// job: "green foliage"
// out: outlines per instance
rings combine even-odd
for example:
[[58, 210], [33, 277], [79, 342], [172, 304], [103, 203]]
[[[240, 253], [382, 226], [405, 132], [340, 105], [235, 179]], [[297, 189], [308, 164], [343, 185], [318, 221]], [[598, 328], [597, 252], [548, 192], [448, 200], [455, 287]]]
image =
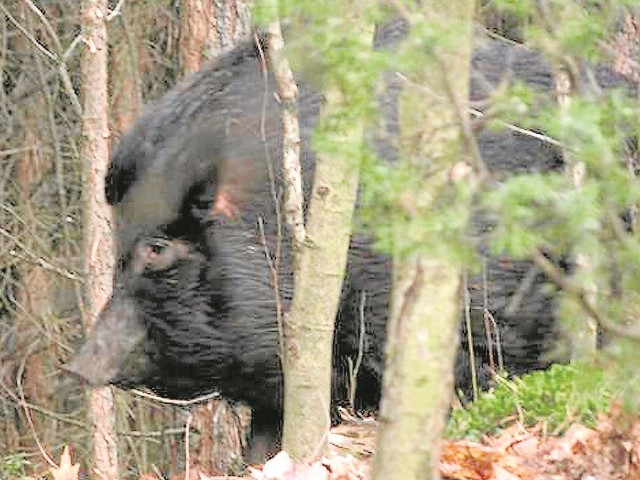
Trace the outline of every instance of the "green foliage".
[[[455, 44], [462, 34], [454, 28], [424, 21], [415, 3], [401, 2], [413, 21], [408, 34], [394, 50], [373, 50], [370, 35], [353, 28], [353, 2], [338, 0], [319, 2], [310, 0], [282, 1], [262, 0], [256, 3], [255, 17], [263, 23], [279, 16], [287, 36], [288, 56], [303, 79], [323, 91], [340, 92], [340, 107], [322, 121], [312, 140], [317, 151], [362, 161], [361, 226], [375, 231], [379, 248], [396, 255], [408, 255], [418, 250], [467, 264], [472, 260], [474, 250], [466, 237], [469, 201], [474, 193], [487, 215], [496, 220], [491, 239], [494, 251], [525, 259], [538, 249], [554, 258], [584, 256], [592, 267], [587, 271], [577, 270], [570, 280], [580, 289], [596, 284], [596, 305], [603, 316], [623, 326], [633, 323], [640, 313], [640, 298], [631, 292], [640, 290], [640, 236], [622, 222], [622, 214], [640, 203], [640, 184], [633, 172], [628, 139], [640, 133], [640, 108], [636, 99], [625, 90], [600, 91], [587, 79], [570, 93], [570, 102], [560, 107], [554, 92], [536, 90], [517, 81], [508, 86], [501, 84], [490, 98], [483, 119], [491, 129], [513, 126], [530, 131], [562, 153], [567, 167], [584, 166], [580, 179], [563, 171], [513, 176], [498, 182], [470, 185], [466, 182], [445, 182], [424, 192], [431, 176], [444, 175], [461, 154], [458, 145], [435, 159], [418, 141], [415, 146], [416, 155], [403, 145], [394, 144], [402, 154], [394, 163], [383, 163], [368, 149], [340, 142], [340, 133], [356, 122], [375, 119], [377, 94], [383, 83], [383, 72], [401, 72], [405, 86], [431, 89], [420, 76], [424, 71], [437, 72], [444, 67], [440, 49]], [[628, 7], [637, 6], [637, 0], [492, 0], [491, 6], [517, 22], [526, 47], [541, 51], [553, 71], [579, 75], [599, 62], [612, 61], [610, 41]], [[370, 1], [358, 14], [373, 26], [389, 19], [390, 11]], [[633, 349], [612, 342], [618, 361]], [[417, 175], [416, 165], [429, 165]]]
[[613, 381], [604, 374], [602, 370], [582, 364], [555, 365], [546, 371], [535, 372], [514, 379], [498, 378], [498, 387], [480, 395], [478, 400], [464, 409], [453, 410], [449, 423], [447, 435], [453, 438], [467, 438], [478, 439], [487, 434], [498, 434], [503, 429], [517, 421], [527, 426], [533, 426], [543, 421], [550, 432], [561, 432], [575, 422], [580, 422], [593, 427], [599, 414], [607, 411], [615, 389]]
[[500, 215], [498, 223], [493, 233], [495, 239], [493, 245], [497, 252], [507, 251], [516, 258], [527, 258], [535, 248], [553, 246], [554, 252], [561, 254], [568, 254], [572, 247], [599, 232], [602, 213], [598, 182], [588, 180], [580, 190], [571, 187], [569, 178], [562, 174], [551, 173], [545, 175], [541, 174], [516, 176], [499, 186], [485, 197], [485, 204], [493, 211], [497, 211]]
[[[578, 285], [598, 283], [603, 286], [598, 292], [603, 313], [616, 321], [625, 322], [633, 318], [627, 312], [637, 300], [629, 296], [640, 284], [638, 276], [640, 242], [638, 237], [626, 229], [620, 218], [621, 213], [640, 202], [640, 180], [631, 173], [627, 161], [629, 154], [626, 138], [635, 132], [640, 120], [640, 110], [636, 102], [619, 89], [595, 95], [576, 96], [565, 109], [549, 103], [536, 111], [528, 111], [529, 116], [521, 123], [530, 128], [543, 129], [545, 133], [560, 142], [570, 164], [583, 163], [584, 169], [579, 187], [574, 184], [574, 178], [564, 172], [515, 176], [496, 186], [483, 197], [485, 207], [497, 217], [497, 227], [492, 231], [494, 251], [505, 252], [519, 258], [526, 258], [536, 249], [542, 249], [556, 256], [566, 256], [578, 251], [587, 257], [592, 267], [588, 276], [580, 277], [581, 271], [574, 279]], [[606, 278], [624, 287], [619, 295], [612, 296]], [[508, 104], [512, 96], [507, 95], [501, 105]]]
[[501, 130], [505, 128], [505, 124], [516, 124], [522, 121], [538, 104], [541, 100], [541, 94], [522, 82], [516, 81], [507, 88], [496, 90], [491, 96], [490, 102], [492, 110], [492, 117], [490, 117], [487, 127], [493, 130]]
[[537, 2], [533, 0], [492, 0], [493, 7], [500, 12], [511, 15], [516, 18], [523, 24], [527, 41], [545, 51], [553, 57], [558, 58], [568, 55], [576, 55], [594, 61], [602, 58], [602, 46], [613, 27], [620, 18], [624, 7], [632, 7], [634, 0], [550, 0], [546, 2]]
[[520, 19], [523, 19], [528, 17], [534, 9], [535, 5], [535, 0], [493, 0], [492, 4], [497, 10], [510, 13]]
[[[300, 78], [322, 91], [340, 93], [340, 108], [323, 117], [313, 136], [314, 149], [327, 155], [336, 155], [362, 162], [361, 176], [362, 192], [360, 225], [375, 233], [380, 248], [397, 255], [406, 255], [419, 249], [454, 258], [456, 262], [471, 250], [460, 240], [467, 224], [467, 209], [462, 205], [469, 200], [470, 190], [464, 186], [455, 186], [427, 195], [417, 195], [424, 193], [425, 175], [418, 175], [409, 158], [392, 165], [386, 164], [361, 145], [345, 145], [341, 140], [341, 132], [346, 131], [356, 122], [364, 121], [371, 132], [373, 119], [378, 117], [376, 97], [382, 87], [384, 72], [400, 71], [411, 81], [420, 82], [413, 77], [431, 68], [442, 69], [438, 48], [458, 46], [462, 33], [455, 28], [426, 22], [420, 6], [406, 3], [414, 22], [408, 34], [395, 49], [373, 49], [372, 44], [373, 36], [353, 28], [354, 10], [361, 9], [355, 13], [372, 27], [388, 21], [395, 14], [384, 7], [371, 2], [363, 5], [341, 0], [324, 2], [292, 0], [275, 3], [269, 0], [256, 2], [254, 17], [262, 24], [280, 16], [281, 25], [286, 25], [287, 56]], [[441, 165], [429, 172], [425, 176], [440, 174], [446, 168]], [[454, 151], [444, 162], [451, 164], [456, 156]], [[408, 204], [414, 204], [412, 209], [402, 209]]]
[[[412, 118], [411, 108], [403, 108], [401, 98], [399, 108], [401, 112], [400, 127], [402, 131], [398, 147], [398, 162], [384, 162], [370, 154], [365, 156], [361, 176], [363, 186], [360, 220], [365, 227], [375, 232], [378, 249], [393, 253], [397, 257], [404, 257], [420, 252], [439, 258], [446, 258], [455, 264], [467, 263], [474, 256], [465, 235], [468, 227], [469, 204], [473, 188], [468, 182], [451, 182], [446, 177], [455, 162], [467, 158], [460, 138], [448, 139], [446, 145], [432, 148], [424, 144], [424, 133], [421, 126], [425, 119], [421, 117]], [[393, 51], [385, 57], [387, 70], [402, 72], [407, 87], [430, 91], [439, 89], [438, 72], [446, 72], [444, 51], [455, 51], [460, 48], [460, 38], [465, 38], [464, 25], [452, 24], [442, 25], [432, 22], [415, 12], [413, 24], [407, 35]], [[430, 99], [421, 96], [416, 99], [417, 104]], [[440, 108], [437, 101], [430, 108]], [[416, 6], [408, 3], [409, 9]]]
[[[377, 238], [377, 247], [384, 251], [391, 252], [399, 256], [409, 255], [419, 249], [441, 258], [450, 258], [456, 262], [468, 262], [472, 260], [472, 248], [464, 242], [462, 233], [467, 230], [468, 208], [471, 191], [466, 183], [453, 188], [449, 185], [439, 191], [424, 192], [424, 178], [417, 175], [409, 163], [400, 163], [392, 165], [384, 164], [369, 156], [365, 161], [361, 176], [363, 180], [361, 221], [364, 226], [375, 230]], [[419, 196], [412, 192], [423, 192]]]
[[31, 466], [31, 462], [27, 458], [25, 454], [19, 453], [5, 456], [0, 461], [0, 479], [19, 479], [27, 477], [27, 469]]
[[[345, 111], [341, 113], [357, 119], [371, 118], [373, 102], [373, 95], [379, 81], [380, 74], [387, 66], [384, 52], [373, 50], [373, 26], [384, 18], [383, 10], [374, 5], [369, 5], [360, 11], [347, 1], [333, 0], [325, 2], [301, 1], [291, 0], [274, 3], [268, 0], [257, 1], [252, 12], [257, 23], [263, 24], [275, 19], [279, 13], [281, 23], [286, 26], [287, 57], [292, 63], [294, 71], [307, 83], [311, 83], [321, 91], [337, 88], [345, 98]], [[355, 25], [366, 25], [369, 29], [354, 28]]]
[[[640, 183], [632, 159], [637, 154], [640, 119], [640, 106], [629, 88], [605, 89], [594, 88], [590, 78], [596, 62], [605, 62], [610, 66], [613, 55], [606, 45], [610, 42], [628, 8], [637, 3], [627, 1], [553, 0], [542, 2], [523, 0], [493, 0], [494, 7], [520, 20], [526, 45], [542, 51], [553, 70], [585, 77], [569, 94], [569, 101], [561, 104], [552, 92], [538, 92], [517, 83], [498, 90], [490, 99], [489, 127], [496, 128], [512, 125], [546, 135], [549, 142], [558, 147], [566, 166], [565, 171], [514, 176], [491, 186], [482, 197], [483, 209], [497, 221], [492, 233], [493, 251], [527, 259], [534, 251], [542, 251], [554, 258], [581, 258], [570, 279], [574, 293], [564, 295], [567, 299], [577, 292], [590, 292], [589, 299], [602, 317], [627, 328], [636, 323], [640, 309], [640, 297], [634, 294], [640, 287], [640, 238], [637, 234], [638, 225], [623, 222], [623, 214], [633, 210], [640, 202]], [[608, 343], [611, 365], [621, 362], [634, 364], [637, 349], [630, 348], [631, 340], [622, 340], [618, 334]], [[566, 324], [585, 325], [577, 318], [569, 318]], [[577, 309], [563, 309], [563, 313], [576, 315]]]

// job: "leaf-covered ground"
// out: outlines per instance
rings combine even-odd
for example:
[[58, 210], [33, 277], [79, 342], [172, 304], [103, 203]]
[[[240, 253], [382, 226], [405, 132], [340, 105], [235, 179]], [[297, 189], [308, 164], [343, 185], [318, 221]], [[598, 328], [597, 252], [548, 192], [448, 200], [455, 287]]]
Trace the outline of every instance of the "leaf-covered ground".
[[[622, 409], [618, 403], [614, 403], [609, 414], [601, 415], [594, 429], [577, 423], [571, 425], [562, 436], [546, 436], [544, 423], [528, 429], [516, 423], [497, 436], [484, 438], [480, 443], [465, 440], [445, 442], [440, 465], [440, 473], [443, 479], [460, 480], [572, 480], [599, 479], [616, 480], [640, 478], [640, 418], [630, 418], [622, 413]], [[370, 473], [370, 460], [373, 452], [375, 429], [370, 424], [358, 425], [342, 425], [333, 430], [330, 439], [332, 444], [331, 453], [320, 462], [310, 465], [293, 465], [284, 454], [271, 460], [261, 469], [252, 469], [249, 478], [263, 480], [355, 480], [366, 479]]]
[[[620, 404], [613, 401], [609, 414], [600, 415], [595, 429], [577, 423], [573, 424], [560, 436], [546, 435], [544, 423], [528, 429], [517, 422], [497, 436], [486, 437], [480, 442], [465, 440], [449, 440], [444, 443], [440, 467], [441, 478], [449, 480], [615, 480], [640, 478], [640, 417], [630, 417], [624, 414]], [[210, 480], [238, 478], [249, 480], [362, 480], [370, 477], [376, 427], [375, 420], [351, 421], [332, 429], [330, 436], [330, 453], [320, 461], [308, 464], [294, 464], [284, 451], [263, 465], [250, 467], [245, 477], [213, 477], [196, 465], [192, 465], [188, 471], [189, 480]], [[78, 465], [73, 465], [66, 449], [58, 468], [50, 471], [53, 480], [78, 480]], [[158, 480], [155, 474], [142, 475], [138, 480]], [[169, 480], [184, 480], [187, 472], [174, 476]]]

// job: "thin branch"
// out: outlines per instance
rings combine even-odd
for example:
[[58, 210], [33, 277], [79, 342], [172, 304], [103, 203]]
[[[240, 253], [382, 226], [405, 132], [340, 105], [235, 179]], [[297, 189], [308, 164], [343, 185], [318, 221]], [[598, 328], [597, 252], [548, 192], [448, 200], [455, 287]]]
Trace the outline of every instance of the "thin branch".
[[16, 374], [16, 382], [22, 407], [34, 440], [41, 454], [49, 465], [54, 468], [58, 466], [48, 454], [41, 442], [36, 428], [32, 418], [30, 410], [25, 406], [27, 404], [22, 383], [26, 366], [26, 362], [31, 353], [30, 351], [27, 351]]
[[120, 15], [121, 15], [121, 11], [125, 0], [119, 0], [115, 7], [109, 12], [106, 18], [107, 22], [111, 21], [116, 17]]
[[39, 50], [48, 58], [53, 61], [57, 63], [58, 59], [56, 55], [50, 51], [36, 40], [11, 14], [4, 5], [0, 3], [0, 8], [6, 16], [23, 35]]
[[444, 87], [449, 100], [454, 107], [459, 124], [460, 124], [467, 149], [472, 158], [478, 178], [477, 182], [481, 184], [491, 180], [491, 174], [483, 158], [478, 144], [477, 139], [472, 130], [468, 115], [464, 112], [464, 108], [459, 100], [458, 96], [451, 88], [452, 83], [449, 77], [446, 63], [438, 56], [436, 59], [441, 69], [444, 79]]
[[[555, 146], [562, 147], [562, 143], [560, 141], [546, 135], [535, 132], [531, 130], [522, 128], [517, 126], [500, 120], [496, 120], [497, 123], [502, 126], [517, 133], [519, 133], [545, 142]], [[470, 114], [477, 118], [482, 118], [486, 116], [486, 114], [476, 109], [470, 108], [469, 111]]]
[[89, 428], [88, 424], [74, 419], [59, 413], [29, 402], [19, 396], [10, 389], [0, 377], [0, 387], [4, 390], [6, 394], [13, 402], [16, 407], [31, 410], [64, 423], [86, 429]]
[[469, 369], [471, 374], [472, 389], [473, 401], [477, 400], [479, 394], [478, 381], [478, 374], [476, 364], [472, 327], [472, 323], [470, 311], [471, 307], [471, 301], [468, 282], [468, 274], [466, 270], [463, 273], [464, 310], [465, 324], [466, 328], [467, 344], [470, 363]]
[[155, 401], [161, 403], [170, 405], [183, 406], [187, 406], [196, 404], [204, 402], [213, 399], [221, 399], [220, 393], [216, 392], [198, 397], [188, 400], [180, 400], [167, 398], [146, 392], [136, 389], [129, 390], [135, 395]]
[[600, 314], [589, 300], [586, 292], [578, 285], [565, 276], [561, 270], [556, 266], [538, 250], [533, 250], [532, 255], [534, 263], [561, 289], [572, 296], [586, 313], [601, 326], [604, 331], [608, 331], [616, 335], [635, 340], [640, 340], [640, 327], [631, 328], [619, 325]]
[[50, 270], [63, 276], [68, 279], [80, 282], [83, 282], [82, 277], [69, 270], [58, 267], [47, 261], [47, 260], [33, 252], [23, 243], [19, 239], [0, 226], [0, 235], [4, 236], [10, 240], [19, 248], [27, 254], [27, 257], [18, 255], [18, 253], [14, 250], [9, 251], [10, 255], [23, 260], [28, 260], [28, 259], [46, 269]]
[[29, 8], [40, 20], [49, 34], [51, 38], [54, 42], [58, 51], [61, 51], [61, 44], [57, 35], [55, 31], [46, 17], [38, 7], [30, 0], [24, 0], [26, 4]]
[[533, 265], [528, 270], [523, 280], [520, 282], [516, 291], [510, 298], [505, 309], [505, 314], [508, 316], [512, 316], [518, 311], [525, 296], [531, 289], [536, 278], [539, 272], [539, 268], [537, 265]]
[[[500, 120], [495, 120], [498, 124], [510, 130], [545, 142], [555, 146], [562, 147], [562, 143], [555, 139], [546, 135], [535, 132]], [[433, 98], [440, 100], [443, 100], [442, 96], [436, 94], [422, 85], [418, 85], [411, 81], [410, 79], [400, 72], [395, 71], [395, 74], [399, 79], [405, 82], [410, 83], [416, 88], [418, 88], [422, 90]], [[468, 108], [468, 112], [476, 118], [483, 118], [487, 116], [485, 113], [473, 108]]]
[[184, 435], [185, 441], [185, 480], [189, 480], [190, 478], [190, 434], [189, 436], [193, 415], [190, 413], [188, 413], [185, 425]]
[[359, 307], [360, 329], [358, 343], [358, 350], [355, 363], [351, 357], [347, 357], [349, 380], [348, 390], [349, 402], [351, 409], [355, 411], [355, 397], [357, 389], [357, 377], [360, 370], [364, 354], [364, 342], [366, 331], [365, 315], [366, 291], [362, 289], [361, 294], [361, 299]]
[[[281, 362], [284, 361], [284, 311], [282, 303], [282, 297], [279, 283], [280, 261], [282, 257], [282, 243], [283, 229], [280, 196], [276, 188], [276, 183], [273, 162], [266, 136], [266, 112], [269, 95], [268, 74], [267, 63], [260, 39], [254, 31], [254, 41], [259, 54], [261, 70], [263, 77], [264, 88], [262, 98], [262, 106], [260, 126], [260, 133], [268, 172], [270, 193], [273, 201], [276, 215], [276, 230], [277, 232], [273, 279], [274, 281], [274, 292], [276, 304], [276, 315], [279, 343], [279, 357]], [[262, 232], [264, 237], [264, 229]], [[266, 252], [268, 256], [268, 248]]]

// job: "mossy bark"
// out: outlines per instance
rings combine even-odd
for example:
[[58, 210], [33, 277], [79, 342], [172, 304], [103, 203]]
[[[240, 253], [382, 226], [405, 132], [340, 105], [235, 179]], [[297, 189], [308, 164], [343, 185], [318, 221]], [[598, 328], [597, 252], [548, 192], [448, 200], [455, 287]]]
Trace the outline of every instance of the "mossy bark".
[[[416, 244], [416, 254], [395, 255], [391, 317], [388, 329], [386, 368], [376, 456], [374, 463], [374, 479], [400, 478], [404, 480], [438, 478], [441, 439], [453, 390], [453, 367], [458, 341], [460, 265], [454, 252], [449, 255], [422, 252], [447, 251], [445, 238], [432, 238], [431, 242], [441, 242], [444, 248], [425, 249]], [[448, 205], [441, 205], [443, 198], [457, 199], [454, 184], [459, 180], [456, 165], [467, 160], [462, 124], [467, 120], [468, 81], [474, 0], [433, 0], [426, 2], [422, 12], [406, 12], [413, 28], [436, 28], [443, 33], [435, 44], [424, 45], [433, 52], [428, 61], [409, 74], [400, 101], [400, 148], [402, 157], [422, 180], [419, 187], [403, 193], [403, 199], [410, 198], [411, 208], [403, 212], [416, 222], [423, 222], [430, 213]], [[404, 232], [398, 232], [400, 241]]]
[[[363, 140], [363, 121], [356, 121], [332, 128], [332, 143], [350, 148], [340, 148], [341, 153], [317, 153], [313, 186], [307, 214], [305, 241], [296, 253], [294, 297], [290, 308], [284, 319], [283, 334], [284, 407], [283, 448], [296, 461], [318, 460], [328, 448], [332, 378], [332, 352], [335, 321], [345, 272], [352, 227], [352, 221], [357, 195], [360, 158], [353, 158], [353, 152], [358, 152]], [[363, 9], [366, 5], [356, 1], [349, 0], [349, 35], [359, 35], [363, 45], [372, 45], [373, 29], [364, 22]], [[344, 108], [349, 101], [336, 86], [328, 87], [321, 113], [321, 124]]]

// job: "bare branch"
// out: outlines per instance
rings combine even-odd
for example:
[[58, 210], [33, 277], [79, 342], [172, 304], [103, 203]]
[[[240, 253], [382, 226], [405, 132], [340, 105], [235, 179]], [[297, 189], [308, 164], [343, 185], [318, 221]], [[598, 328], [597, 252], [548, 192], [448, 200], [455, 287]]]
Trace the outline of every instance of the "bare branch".
[[121, 15], [122, 8], [124, 3], [124, 0], [119, 0], [115, 7], [108, 14], [106, 19], [108, 22], [113, 20], [117, 16]]
[[565, 276], [555, 265], [538, 250], [533, 250], [532, 255], [534, 263], [561, 289], [572, 296], [586, 313], [601, 326], [604, 331], [608, 331], [616, 335], [635, 340], [640, 340], [640, 328], [636, 327], [633, 328], [619, 325], [602, 315], [589, 300], [586, 292], [578, 285]]
[[268, 51], [282, 106], [283, 169], [286, 191], [284, 210], [286, 221], [292, 229], [294, 256], [294, 276], [299, 272], [299, 253], [306, 236], [303, 211], [302, 175], [300, 161], [300, 147], [301, 143], [298, 119], [298, 109], [297, 104], [298, 88], [290, 66], [284, 54], [284, 41], [279, 22], [274, 20], [267, 28]]
[[0, 4], [0, 8], [6, 16], [14, 25], [31, 43], [48, 58], [56, 63], [58, 60], [57, 56], [51, 52], [34, 38], [33, 35], [24, 28], [11, 14], [4, 5]]

